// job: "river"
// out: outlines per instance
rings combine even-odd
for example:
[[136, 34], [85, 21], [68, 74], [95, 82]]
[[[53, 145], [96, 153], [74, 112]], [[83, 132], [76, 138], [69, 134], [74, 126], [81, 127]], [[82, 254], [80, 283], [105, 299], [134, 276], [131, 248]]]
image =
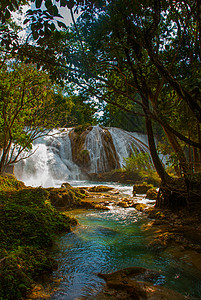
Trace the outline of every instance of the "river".
[[[171, 255], [171, 251], [155, 249], [149, 246], [152, 232], [144, 230], [144, 225], [149, 221], [145, 215], [132, 208], [122, 208], [115, 206], [110, 206], [110, 210], [106, 211], [90, 210], [72, 210], [69, 215], [76, 217], [79, 223], [71, 233], [65, 234], [60, 236], [57, 241], [57, 247], [53, 250], [53, 254], [58, 263], [58, 269], [53, 274], [53, 278], [59, 278], [61, 281], [56, 292], [51, 297], [51, 299], [67, 300], [82, 299], [95, 299], [95, 295], [100, 291], [105, 282], [97, 276], [98, 272], [106, 273], [127, 267], [134, 266], [138, 266], [161, 271], [161, 275], [155, 280], [154, 284], [163, 285], [182, 294], [201, 298], [201, 273], [190, 263], [185, 262], [184, 257], [176, 258]], [[121, 192], [129, 195], [133, 187], [124, 185], [117, 185]], [[81, 182], [71, 182], [73, 186], [93, 185], [93, 183]]]

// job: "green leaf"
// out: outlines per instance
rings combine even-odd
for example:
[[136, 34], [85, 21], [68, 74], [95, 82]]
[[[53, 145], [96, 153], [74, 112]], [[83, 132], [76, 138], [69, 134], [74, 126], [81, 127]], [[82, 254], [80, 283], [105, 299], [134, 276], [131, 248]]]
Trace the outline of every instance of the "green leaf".
[[67, 28], [67, 27], [63, 22], [57, 21], [58, 26], [61, 28]]
[[56, 5], [53, 5], [53, 12], [54, 16], [58, 16], [59, 14], [58, 13], [58, 9]]
[[33, 39], [36, 40], [38, 39], [38, 35], [39, 36], [37, 31], [35, 29], [33, 32], [32, 30]]
[[36, 3], [35, 1], [36, 8], [40, 8], [43, 0], [36, 0]]
[[51, 0], [46, 0], [45, 2], [45, 6], [48, 10], [48, 12], [51, 8], [52, 10], [53, 5]]
[[25, 19], [23, 23], [24, 25], [28, 23], [30, 20], [29, 19]]
[[69, 9], [72, 9], [73, 8], [75, 4], [74, 0], [69, 0], [68, 2], [67, 0], [67, 5]]
[[5, 11], [5, 18], [8, 19], [9, 19], [11, 15], [9, 10], [7, 8]]
[[60, 7], [66, 7], [67, 5], [67, 0], [60, 0]]

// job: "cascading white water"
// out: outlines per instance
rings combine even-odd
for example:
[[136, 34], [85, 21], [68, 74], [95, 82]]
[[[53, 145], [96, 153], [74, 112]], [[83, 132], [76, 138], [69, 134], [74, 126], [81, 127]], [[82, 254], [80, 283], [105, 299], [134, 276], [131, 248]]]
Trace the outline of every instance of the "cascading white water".
[[124, 158], [125, 158], [129, 157], [134, 150], [135, 148], [139, 152], [143, 151], [145, 152], [149, 152], [148, 148], [146, 144], [146, 140], [143, 135], [138, 134], [134, 135], [136, 133], [133, 133], [127, 132], [121, 129], [113, 127], [109, 128], [108, 129], [108, 130], [111, 134], [114, 145], [119, 159], [120, 167], [123, 167], [124, 163]]
[[88, 134], [85, 141], [85, 146], [89, 153], [91, 163], [91, 167], [90, 172], [92, 173], [105, 172], [107, 169], [108, 160], [105, 151], [103, 144], [102, 136], [103, 134], [103, 130], [102, 128], [98, 126], [94, 126], [93, 128]]
[[[83, 179], [87, 172], [84, 169], [85, 175], [83, 172], [82, 167], [73, 162], [72, 148], [69, 133], [74, 131], [72, 129], [65, 129], [61, 132], [54, 130], [50, 135], [39, 138], [34, 142], [32, 151], [34, 154], [28, 158], [19, 162], [15, 167], [15, 174], [18, 179], [24, 181], [26, 185], [49, 187], [50, 186], [57, 186], [57, 182]], [[90, 165], [88, 169], [88, 173], [98, 173], [108, 171], [110, 171], [118, 166], [122, 167], [124, 162], [124, 158], [129, 157], [134, 149], [147, 152], [148, 150], [147, 146], [139, 141], [140, 137], [134, 137], [134, 133], [130, 133], [117, 128], [102, 128], [98, 126], [94, 126], [87, 134], [85, 140], [82, 150], [85, 149], [88, 151], [90, 159]], [[110, 158], [114, 162], [111, 164]], [[73, 147], [77, 147], [76, 143]]]
[[28, 158], [19, 162], [15, 167], [15, 174], [18, 179], [24, 181], [26, 185], [39, 186], [47, 187], [51, 186], [55, 186], [57, 181], [63, 181], [75, 179], [78, 179], [81, 172], [79, 167], [73, 162], [72, 157], [71, 143], [68, 134], [70, 130], [65, 130], [64, 132], [52, 131], [51, 135], [39, 138], [34, 141], [32, 152], [35, 153]]

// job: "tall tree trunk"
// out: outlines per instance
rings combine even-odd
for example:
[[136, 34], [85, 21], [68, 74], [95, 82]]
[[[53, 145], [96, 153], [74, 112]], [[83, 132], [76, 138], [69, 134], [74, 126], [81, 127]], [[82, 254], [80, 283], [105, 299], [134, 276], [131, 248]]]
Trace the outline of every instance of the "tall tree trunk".
[[189, 165], [187, 161], [184, 153], [181, 147], [174, 134], [173, 134], [169, 131], [168, 130], [163, 128], [173, 149], [177, 156], [180, 163], [180, 165], [184, 174], [186, 175], [191, 173], [191, 171]]
[[194, 172], [199, 172], [200, 168], [199, 167], [200, 164], [199, 159], [199, 155], [197, 150], [198, 149], [194, 147], [193, 149], [193, 153], [194, 167]]
[[163, 166], [159, 157], [157, 151], [156, 147], [153, 133], [152, 124], [151, 120], [146, 116], [146, 127], [148, 139], [149, 147], [151, 156], [156, 170], [162, 181], [164, 182], [168, 181], [169, 177], [169, 176], [165, 170], [164, 166]]
[[[197, 131], [198, 137], [198, 141], [201, 145], [201, 136], [200, 125], [198, 121], [197, 123]], [[201, 149], [199, 149], [199, 168], [201, 171]]]

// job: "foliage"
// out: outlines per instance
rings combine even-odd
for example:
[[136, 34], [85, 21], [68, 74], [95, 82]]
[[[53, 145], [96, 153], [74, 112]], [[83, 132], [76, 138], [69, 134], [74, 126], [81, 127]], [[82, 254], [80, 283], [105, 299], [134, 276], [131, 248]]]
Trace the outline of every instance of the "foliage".
[[[196, 37], [201, 35], [199, 24], [200, 20], [198, 15], [200, 7], [196, 2], [184, 1], [177, 1], [177, 5], [160, 1], [153, 1], [134, 2], [118, 0], [109, 2], [103, 7], [98, 10], [84, 10], [76, 25], [85, 44], [84, 54], [79, 56], [81, 61], [83, 56], [85, 61], [81, 69], [84, 73], [79, 82], [85, 77], [89, 90], [99, 98], [127, 113], [144, 116], [146, 120], [146, 128], [149, 135], [150, 149], [154, 164], [163, 180], [167, 180], [168, 176], [158, 157], [153, 140], [153, 136], [151, 120], [157, 121], [162, 127], [173, 152], [177, 159], [182, 170], [181, 174], [186, 174], [197, 169], [191, 167], [191, 155], [186, 155], [185, 146], [189, 145], [200, 149], [200, 133], [201, 111], [199, 99], [201, 94], [198, 85], [200, 78], [200, 57], [201, 53], [199, 44]], [[193, 154], [194, 165], [200, 164], [200, 158], [196, 159], [196, 150]], [[90, 74], [93, 80], [87, 79]], [[81, 52], [77, 49], [76, 56]], [[80, 67], [76, 63], [77, 71]]]
[[85, 126], [85, 124], [95, 125], [97, 121], [96, 120], [95, 114], [97, 110], [94, 103], [87, 101], [87, 98], [88, 97], [79, 95], [77, 96], [73, 95], [72, 98], [71, 98], [74, 105], [73, 106], [70, 114], [68, 117], [68, 124], [71, 126], [76, 126], [81, 125]]
[[48, 198], [49, 192], [41, 188], [31, 189], [33, 188], [25, 188], [12, 177], [0, 177], [0, 220], [1, 224], [0, 237], [0, 274], [0, 299], [21, 299], [31, 287], [38, 275], [45, 271], [51, 271], [55, 264], [47, 252], [47, 247], [52, 245], [56, 235], [60, 232], [69, 232], [71, 224], [75, 224], [74, 220], [56, 210], [51, 204]]
[[90, 127], [92, 128], [90, 124], [88, 123], [87, 123], [83, 125], [79, 125], [75, 127], [74, 132], [75, 132], [80, 135], [85, 131], [86, 131], [87, 128]]
[[[103, 126], [116, 127], [121, 128], [127, 131], [134, 132], [132, 131], [138, 132], [145, 133], [145, 126], [144, 121], [140, 116], [134, 115], [130, 112], [123, 111], [123, 110], [119, 108], [114, 105], [106, 104], [103, 108], [103, 113], [99, 121]], [[133, 106], [133, 110], [136, 111], [138, 107]]]
[[124, 168], [127, 172], [137, 172], [135, 171], [141, 172], [146, 171], [151, 172], [152, 169], [153, 171], [153, 164], [151, 163], [149, 154], [144, 152], [139, 152], [135, 149], [131, 156], [127, 158], [124, 158], [125, 163]]
[[[28, 43], [14, 52], [19, 58], [28, 57], [29, 61], [34, 59], [38, 65], [51, 70], [52, 77], [60, 81], [67, 80], [75, 83], [79, 90], [83, 89], [101, 101], [105, 101], [110, 105], [114, 105], [127, 113], [145, 118], [146, 128], [149, 138], [150, 150], [155, 168], [164, 182], [170, 179], [158, 156], [153, 138], [152, 121], [158, 122], [167, 138], [182, 171], [179, 176], [183, 176], [200, 170], [201, 164], [201, 142], [200, 69], [201, 51], [200, 47], [201, 33], [200, 2], [187, 0], [175, 1], [148, 0], [140, 1], [87, 1], [58, 1], [58, 6], [69, 8], [73, 21], [73, 26], [65, 30], [61, 24], [59, 25], [61, 29], [60, 33], [56, 32], [53, 19], [58, 17], [58, 12], [53, 1], [35, 0], [37, 10], [27, 12], [33, 33], [37, 27], [39, 32], [33, 36], [35, 44]], [[73, 17], [73, 9], [78, 10], [79, 7], [81, 14], [76, 23]], [[46, 9], [44, 13], [40, 8], [44, 2]]]
[[34, 65], [30, 65], [11, 63], [8, 65], [4, 65], [0, 72], [0, 146], [2, 149], [0, 163], [0, 172], [3, 172], [8, 164], [11, 164], [16, 162], [23, 157], [21, 153], [25, 150], [30, 150], [33, 140], [48, 133], [52, 129], [60, 125], [60, 122], [65, 120], [72, 106], [72, 101], [68, 98], [63, 96], [61, 88], [57, 85], [51, 82], [47, 73], [42, 71], [38, 71]]
[[134, 177], [136, 177], [136, 175], [140, 178], [154, 184], [154, 185], [158, 186], [160, 181], [158, 176], [154, 169], [152, 162], [150, 161], [150, 157], [148, 153], [142, 152], [138, 152], [136, 149], [131, 155], [130, 157], [126, 158], [124, 158], [125, 164], [123, 168], [123, 171], [127, 173], [128, 175], [130, 174]]

